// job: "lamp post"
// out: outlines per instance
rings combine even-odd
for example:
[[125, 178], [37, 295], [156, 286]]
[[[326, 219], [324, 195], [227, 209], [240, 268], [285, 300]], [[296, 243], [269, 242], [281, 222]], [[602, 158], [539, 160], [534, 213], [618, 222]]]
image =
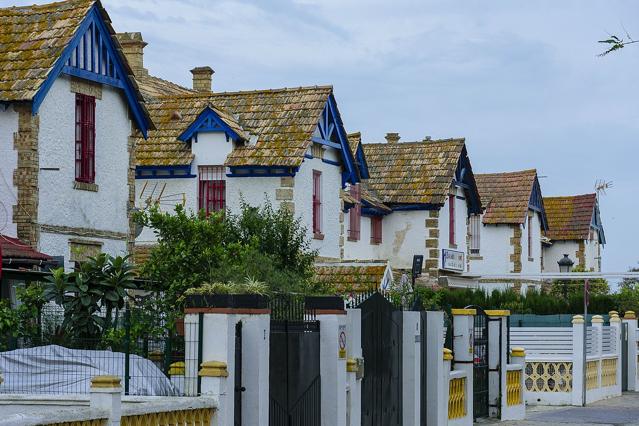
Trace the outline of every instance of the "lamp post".
[[[562, 259], [557, 262], [558, 264], [560, 273], [571, 273], [574, 262], [569, 258], [568, 254], [564, 254]], [[563, 290], [563, 297], [567, 302], [567, 280], [562, 280]]]

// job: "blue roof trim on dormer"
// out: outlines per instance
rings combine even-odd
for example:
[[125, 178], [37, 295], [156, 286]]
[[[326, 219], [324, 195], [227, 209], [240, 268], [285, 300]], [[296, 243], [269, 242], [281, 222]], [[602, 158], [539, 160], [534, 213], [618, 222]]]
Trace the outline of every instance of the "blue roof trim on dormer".
[[125, 70], [125, 66], [121, 57], [115, 46], [110, 33], [96, 4], [92, 6], [73, 37], [56, 62], [47, 78], [33, 98], [32, 107], [32, 113], [37, 114], [40, 106], [58, 76], [63, 73], [88, 80], [118, 88], [123, 90], [136, 125], [146, 139], [151, 123], [137, 95], [137, 91]]
[[529, 202], [529, 207], [530, 209], [539, 213], [541, 218], [541, 225], [543, 231], [548, 231], [547, 217], [544, 206], [542, 194], [539, 182], [537, 176], [535, 176]]
[[239, 134], [229, 127], [213, 109], [207, 106], [190, 125], [178, 138], [180, 140], [184, 142], [190, 141], [192, 137], [197, 137], [197, 133], [204, 132], [222, 132], [226, 134], [226, 136], [234, 141], [244, 140]]

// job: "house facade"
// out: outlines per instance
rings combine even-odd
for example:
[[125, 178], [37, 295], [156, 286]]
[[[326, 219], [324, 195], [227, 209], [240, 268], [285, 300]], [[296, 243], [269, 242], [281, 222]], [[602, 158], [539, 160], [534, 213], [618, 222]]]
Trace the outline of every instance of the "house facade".
[[[320, 259], [337, 260], [343, 258], [344, 186], [358, 184], [360, 175], [330, 86], [320, 86], [240, 92], [212, 92], [212, 68], [201, 67], [193, 70], [193, 88], [191, 94], [171, 94], [156, 98], [147, 92], [148, 108], [157, 130], [149, 132], [148, 140], [138, 137], [136, 155], [136, 206], [141, 209], [155, 203], [165, 211], [172, 211], [176, 204], [183, 204], [187, 210], [212, 212], [227, 209], [232, 213], [240, 211], [242, 203], [257, 206], [270, 201], [274, 208], [285, 207], [294, 213], [308, 230], [311, 247], [318, 251]], [[144, 229], [135, 241], [141, 250], [154, 244], [156, 237], [151, 229]], [[143, 82], [140, 86], [144, 94], [146, 86]]]
[[579, 267], [586, 271], [601, 272], [602, 249], [606, 242], [603, 226], [600, 215], [598, 199], [595, 193], [570, 196], [544, 197], [549, 226], [546, 235], [550, 241], [544, 248], [544, 256], [545, 260], [544, 267], [544, 272], [559, 272], [558, 262], [566, 253], [574, 263], [574, 267]]
[[0, 158], [0, 224], [5, 235], [18, 238], [35, 249], [63, 259], [66, 268], [73, 268], [75, 263], [101, 251], [116, 255], [126, 254], [132, 241], [133, 226], [129, 215], [134, 203], [134, 167], [133, 142], [136, 137], [144, 138], [151, 124], [142, 98], [131, 77], [132, 72], [117, 42], [107, 14], [98, 1], [70, 0], [46, 5], [0, 9], [0, 115], [0, 142], [3, 154]]
[[414, 255], [423, 256], [422, 281], [429, 284], [468, 285], [469, 269], [467, 254], [468, 219], [470, 214], [480, 214], [481, 205], [464, 139], [428, 140], [413, 142], [399, 142], [399, 134], [389, 133], [386, 137], [386, 143], [362, 144], [369, 177], [362, 180], [360, 192], [366, 196], [362, 198], [360, 211], [350, 208], [348, 224], [353, 223], [352, 215], [362, 216], [361, 230], [370, 230], [368, 234], [361, 232], [359, 239], [350, 237], [346, 243], [345, 258], [354, 260], [371, 259], [388, 260], [394, 270], [411, 270]]
[[[544, 262], [542, 247], [542, 234], [548, 230], [548, 224], [539, 182], [536, 170], [526, 170], [514, 172], [475, 175], [482, 202], [482, 213], [470, 216], [469, 241], [470, 272], [479, 275], [495, 275], [508, 273], [541, 274]], [[537, 280], [500, 280], [480, 279], [481, 286], [489, 291], [513, 287], [524, 291], [529, 287], [541, 288], [541, 282]]]

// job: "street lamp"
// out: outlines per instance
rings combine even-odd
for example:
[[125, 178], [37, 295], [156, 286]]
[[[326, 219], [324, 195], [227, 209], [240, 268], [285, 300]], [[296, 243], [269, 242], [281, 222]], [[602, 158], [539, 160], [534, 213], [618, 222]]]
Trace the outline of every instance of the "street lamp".
[[559, 266], [559, 271], [562, 273], [567, 273], [571, 272], [574, 262], [570, 259], [568, 254], [563, 254], [564, 257], [557, 262]]
[[[562, 273], [567, 273], [571, 272], [574, 262], [569, 258], [568, 254], [563, 254], [564, 257], [557, 262], [559, 267], [559, 271]], [[562, 280], [562, 291], [564, 299], [567, 301], [567, 295], [568, 287], [567, 289], [568, 281], [566, 280]]]

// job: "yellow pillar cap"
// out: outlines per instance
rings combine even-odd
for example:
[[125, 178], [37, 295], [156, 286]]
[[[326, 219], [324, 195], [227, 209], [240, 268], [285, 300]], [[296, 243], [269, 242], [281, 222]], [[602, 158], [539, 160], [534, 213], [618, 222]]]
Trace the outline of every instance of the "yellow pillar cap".
[[357, 362], [356, 359], [352, 358], [348, 358], [350, 359], [347, 359], [346, 367], [346, 371], [349, 372], [357, 372], [358, 370]]
[[574, 315], [572, 320], [572, 324], [582, 324], [584, 323], [584, 319], [583, 315]]
[[91, 378], [91, 388], [119, 388], [121, 383], [121, 379], [119, 376], [107, 375], [102, 375], [100, 376], [96, 376]]
[[208, 361], [201, 364], [201, 368], [199, 372], [199, 376], [204, 377], [228, 377], [227, 365], [225, 362], [217, 361]]
[[525, 349], [522, 347], [512, 347], [511, 350], [511, 356], [516, 357], [524, 357], [525, 355]]
[[445, 361], [448, 360], [453, 360], [453, 354], [451, 350], [447, 348], [444, 348], [443, 351], [443, 358]]
[[469, 309], [463, 308], [465, 309], [452, 309], [451, 312], [452, 315], [469, 315], [471, 316], [476, 315], [476, 309]]
[[489, 316], [501, 317], [506, 316], [510, 316], [511, 314], [510, 310], [486, 310], [485, 313]]
[[637, 318], [635, 312], [631, 310], [624, 312], [624, 319], [635, 319]]
[[618, 311], [614, 310], [610, 310], [612, 311], [609, 311], [609, 315], [611, 316], [616, 314], [617, 315], [618, 315]]
[[592, 318], [591, 323], [596, 324], [603, 323], [604, 321], [602, 316], [600, 315], [594, 315]]
[[618, 317], [620, 316], [611, 316], [609, 320], [610, 323], [620, 323], [621, 321], [622, 320]]
[[169, 375], [185, 375], [185, 363], [180, 361], [181, 362], [175, 362], [170, 365], [169, 370]]

